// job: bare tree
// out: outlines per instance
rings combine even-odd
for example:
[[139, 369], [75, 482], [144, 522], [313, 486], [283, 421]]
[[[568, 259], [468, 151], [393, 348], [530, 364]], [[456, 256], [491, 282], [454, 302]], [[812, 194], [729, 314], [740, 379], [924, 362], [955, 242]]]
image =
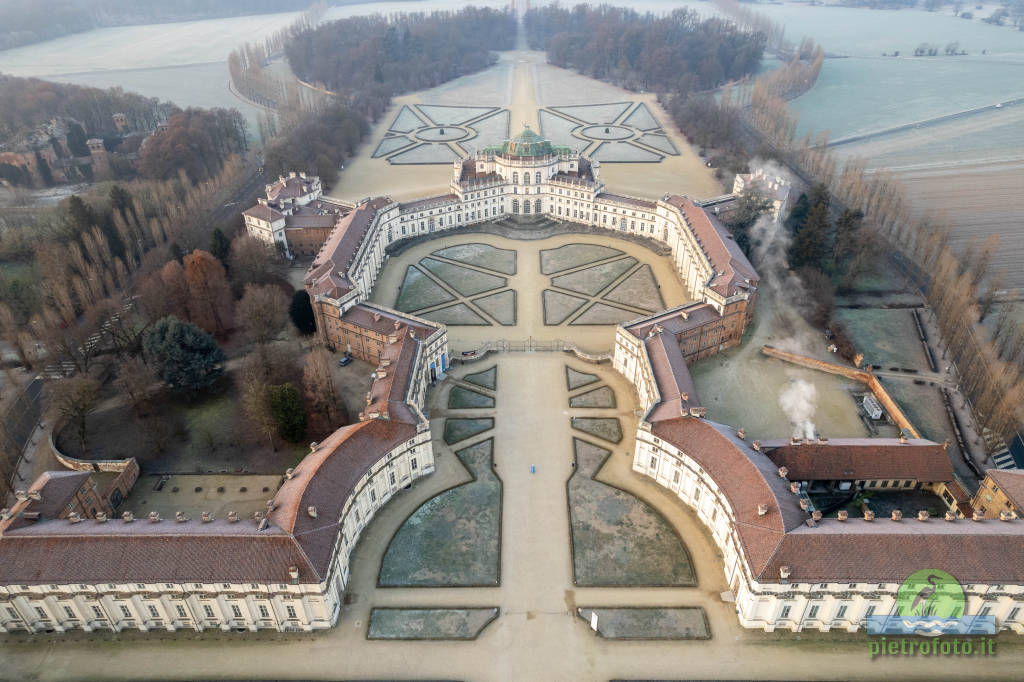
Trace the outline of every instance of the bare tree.
[[280, 288], [274, 285], [262, 285], [247, 284], [243, 295], [236, 307], [236, 318], [251, 341], [262, 346], [272, 341], [280, 334], [287, 324], [289, 299]]
[[51, 413], [64, 417], [74, 424], [82, 450], [86, 449], [86, 440], [87, 418], [99, 405], [100, 382], [83, 374], [69, 378], [55, 381], [49, 384], [47, 388], [47, 405]]
[[244, 286], [251, 283], [265, 283], [283, 275], [284, 269], [281, 259], [274, 247], [261, 240], [243, 233], [232, 241], [229, 258], [229, 263], [231, 279], [237, 291], [241, 291]]
[[150, 406], [150, 402], [158, 385], [159, 381], [154, 372], [144, 361], [141, 357], [134, 356], [123, 359], [118, 368], [115, 384], [134, 414], [146, 414]]
[[347, 414], [337, 389], [332, 372], [332, 357], [326, 349], [321, 347], [315, 349], [308, 355], [304, 365], [303, 384], [307, 405], [317, 431], [325, 433], [342, 426], [347, 419]]
[[270, 383], [267, 376], [266, 368], [259, 359], [258, 353], [248, 357], [239, 370], [239, 387], [243, 410], [246, 416], [256, 428], [267, 436], [274, 451], [276, 451], [276, 443], [275, 439], [276, 423], [270, 409], [269, 394]]

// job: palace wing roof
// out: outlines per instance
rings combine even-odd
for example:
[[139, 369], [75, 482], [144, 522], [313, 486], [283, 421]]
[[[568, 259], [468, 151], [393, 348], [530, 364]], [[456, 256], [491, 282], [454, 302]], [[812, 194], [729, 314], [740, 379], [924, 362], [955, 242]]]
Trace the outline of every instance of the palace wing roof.
[[788, 441], [764, 441], [761, 448], [776, 465], [787, 467], [790, 480], [916, 480], [928, 482], [952, 481], [954, 477], [952, 464], [943, 446], [928, 440], [909, 440], [902, 444], [899, 439], [831, 439], [826, 443], [803, 443], [795, 446]]

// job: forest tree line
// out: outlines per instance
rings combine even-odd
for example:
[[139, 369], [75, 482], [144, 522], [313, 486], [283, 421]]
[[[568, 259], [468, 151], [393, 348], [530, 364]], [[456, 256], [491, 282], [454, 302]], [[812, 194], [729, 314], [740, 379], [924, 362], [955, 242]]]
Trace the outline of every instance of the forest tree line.
[[555, 4], [530, 10], [524, 18], [530, 48], [547, 50], [549, 63], [637, 91], [654, 91], [679, 96], [716, 87], [727, 81], [741, 79], [757, 69], [768, 40], [763, 32], [747, 32], [730, 21], [717, 18], [704, 19], [691, 9], [678, 9], [667, 15], [642, 14], [624, 7], [578, 5], [570, 10]]

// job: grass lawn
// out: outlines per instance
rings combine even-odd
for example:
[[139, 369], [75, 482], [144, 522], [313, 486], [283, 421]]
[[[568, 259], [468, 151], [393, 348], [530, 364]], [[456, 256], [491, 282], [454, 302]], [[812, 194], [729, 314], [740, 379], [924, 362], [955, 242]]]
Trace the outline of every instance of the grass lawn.
[[865, 363], [884, 368], [900, 367], [924, 370], [929, 369], [918, 335], [912, 312], [907, 309], [872, 309], [838, 309], [835, 313], [835, 319], [840, 322], [847, 331], [858, 351], [863, 353]]
[[616, 401], [614, 392], [609, 386], [602, 386], [569, 398], [570, 407], [575, 408], [612, 408], [616, 406]]
[[446, 419], [444, 430], [444, 440], [449, 445], [457, 443], [484, 432], [493, 428], [494, 424], [494, 418], [489, 418], [469, 419], [465, 418]]
[[710, 639], [710, 631], [704, 611], [701, 607], [663, 608], [591, 608], [583, 607], [578, 610], [579, 617], [590, 623], [592, 614], [596, 613], [598, 617], [597, 626], [598, 633], [606, 639], [644, 640]]
[[569, 480], [567, 490], [569, 503], [575, 582], [581, 586], [621, 585], [634, 586], [686, 586], [694, 584], [693, 570], [688, 553], [679, 536], [669, 524], [645, 502], [626, 492], [600, 482], [594, 478], [611, 451], [574, 438], [576, 468]]
[[484, 408], [493, 408], [495, 405], [495, 399], [489, 396], [459, 386], [455, 386], [450, 390], [448, 405], [449, 409]]
[[612, 443], [618, 443], [622, 440], [623, 436], [620, 423], [617, 418], [606, 418], [572, 417], [571, 422], [572, 428]]
[[496, 389], [497, 366], [496, 365], [476, 373], [468, 374], [463, 377], [463, 381], [474, 384], [492, 390]]
[[382, 586], [490, 586], [499, 584], [500, 566], [501, 483], [493, 469], [493, 440], [489, 439], [455, 452], [474, 478], [472, 481], [443, 492], [424, 503], [403, 523], [393, 538], [383, 558], [378, 583]]
[[375, 608], [371, 612], [367, 639], [402, 640], [471, 640], [476, 638], [485, 627], [498, 617], [499, 610], [496, 606], [489, 608], [455, 608], [421, 609]]

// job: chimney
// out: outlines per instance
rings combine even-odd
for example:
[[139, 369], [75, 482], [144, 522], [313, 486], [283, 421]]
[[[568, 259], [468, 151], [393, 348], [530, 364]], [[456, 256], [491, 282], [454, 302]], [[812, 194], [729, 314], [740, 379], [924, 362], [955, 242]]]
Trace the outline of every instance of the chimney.
[[768, 506], [765, 504], [759, 504], [757, 510], [758, 516], [765, 516], [768, 512]]
[[800, 508], [804, 511], [807, 511], [809, 508], [809, 503], [808, 499], [804, 498], [799, 499], [799, 504]]
[[227, 518], [230, 523], [235, 523], [239, 521], [238, 515], [236, 511], [228, 511]]
[[1001, 521], [1010, 521], [1014, 519], [1016, 515], [1012, 511], [1004, 509], [1000, 511], [999, 517]]
[[185, 513], [181, 511], [175, 511], [175, 520], [179, 523], [183, 523], [189, 520]]
[[266, 501], [266, 505], [268, 512], [268, 513], [274, 511], [277, 507], [277, 506], [274, 499], [273, 498]]
[[297, 584], [299, 576], [299, 570], [297, 566], [292, 565], [288, 567], [288, 573], [291, 580], [292, 584]]
[[891, 520], [896, 521], [901, 521], [903, 517], [901, 510], [897, 509], [891, 512]]
[[793, 436], [791, 439], [791, 445], [800, 445], [803, 441], [803, 439], [797, 436]]
[[848, 518], [848, 511], [844, 509], [837, 511], [837, 519], [840, 521], [846, 521]]
[[257, 526], [258, 531], [262, 531], [269, 527], [269, 520], [265, 518], [259, 520], [258, 527]]
[[254, 512], [254, 520], [258, 522], [262, 521], [265, 517], [265, 515], [263, 511], [258, 510]]
[[807, 518], [805, 521], [805, 525], [809, 527], [816, 527], [817, 523], [816, 519], [811, 518]]
[[128, 522], [132, 522], [134, 519], [133, 513], [130, 511], [126, 511], [122, 513], [122, 518], [126, 523]]
[[779, 477], [785, 479], [787, 476], [789, 472], [788, 468], [784, 466], [780, 466], [778, 469], [778, 473]]
[[96, 513], [95, 520], [99, 523], [103, 523], [107, 522], [108, 518], [105, 512], [100, 511]]
[[160, 517], [159, 513], [155, 511], [150, 511], [148, 517], [148, 518], [151, 523], [156, 523], [160, 521]]
[[957, 517], [955, 513], [951, 510], [947, 510], [944, 517], [946, 521], [955, 521]]
[[820, 521], [822, 518], [822, 512], [818, 510], [814, 510], [813, 512], [812, 510], [812, 519], [815, 521]]
[[316, 451], [318, 444], [319, 443], [315, 441], [310, 443], [310, 452], [312, 453]]
[[684, 392], [681, 392], [680, 397], [681, 401], [684, 402], [688, 402], [689, 398], [688, 397], [688, 393]]
[[28, 500], [28, 493], [24, 490], [15, 490], [15, 496], [17, 501], [23, 502]]
[[376, 378], [379, 379], [383, 379], [387, 377], [387, 373], [385, 369], [379, 368], [378, 368], [376, 372]]
[[0, 520], [7, 520], [11, 518], [12, 514], [10, 508], [4, 507], [6, 508], [0, 509]]
[[373, 318], [374, 322], [379, 322], [381, 319], [381, 315], [378, 311], [373, 314]]
[[294, 476], [294, 468], [288, 468], [285, 473], [285, 477], [288, 481], [295, 477]]
[[817, 441], [819, 445], [827, 445], [829, 441], [828, 437], [818, 436]]
[[863, 512], [863, 520], [870, 522], [875, 519], [875, 511], [868, 509]]
[[70, 523], [75, 524], [80, 523], [82, 519], [78, 512], [73, 511], [69, 513], [68, 519]]
[[780, 566], [780, 578], [783, 580], [787, 580], [791, 574], [791, 570], [790, 566]]
[[739, 439], [744, 440], [745, 438], [745, 429], [741, 427], [737, 431], [737, 435]]
[[393, 328], [397, 331], [400, 327], [400, 322], [397, 320], [396, 319], [393, 323]]
[[908, 442], [905, 433], [901, 432], [900, 436], [900, 440], [899, 438], [901, 444], [905, 444]]
[[950, 440], [948, 438], [946, 439], [945, 439], [942, 445], [942, 447], [944, 451], [948, 450], [948, 448], [950, 444]]
[[756, 451], [760, 451], [761, 447], [761, 443], [759, 440], [755, 440], [752, 444], [752, 448]]
[[211, 513], [207, 511], [201, 511], [201, 523], [208, 523], [213, 521], [213, 517]]
[[41, 490], [30, 490], [28, 493], [28, 499], [35, 501], [42, 501]]
[[930, 516], [929, 512], [926, 510], [919, 510], [917, 517], [919, 521], [927, 521]]
[[312, 518], [317, 518], [318, 516], [318, 511], [316, 507], [317, 506], [309, 506], [308, 505], [307, 510], [308, 515]]
[[398, 339], [398, 335], [396, 334], [390, 334], [387, 339], [388, 345], [397, 343]]
[[972, 512], [972, 520], [978, 522], [982, 521], [984, 517], [982, 513], [976, 510]]

